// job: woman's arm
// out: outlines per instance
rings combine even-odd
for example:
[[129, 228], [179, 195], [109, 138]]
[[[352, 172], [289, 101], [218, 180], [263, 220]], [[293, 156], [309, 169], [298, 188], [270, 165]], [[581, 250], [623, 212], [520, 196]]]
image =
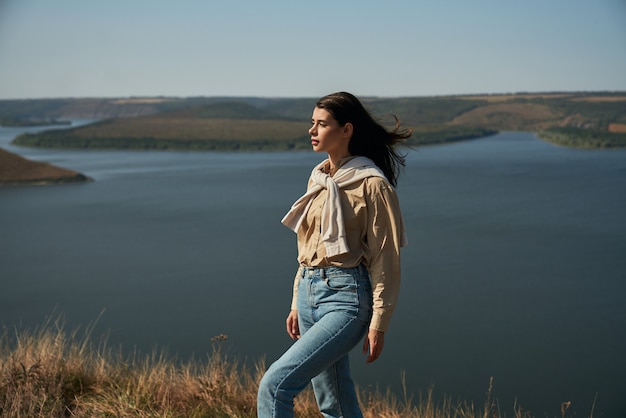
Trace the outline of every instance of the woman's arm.
[[387, 330], [392, 315], [396, 305], [400, 286], [400, 251], [403, 241], [403, 230], [402, 217], [398, 200], [394, 189], [383, 179], [374, 178], [368, 179], [367, 190], [368, 227], [367, 238], [367, 245], [369, 253], [369, 263], [368, 268], [372, 284], [373, 298], [373, 316], [370, 325], [370, 331], [364, 343], [364, 349], [369, 350], [368, 362], [374, 361], [379, 355], [384, 343], [384, 334]]

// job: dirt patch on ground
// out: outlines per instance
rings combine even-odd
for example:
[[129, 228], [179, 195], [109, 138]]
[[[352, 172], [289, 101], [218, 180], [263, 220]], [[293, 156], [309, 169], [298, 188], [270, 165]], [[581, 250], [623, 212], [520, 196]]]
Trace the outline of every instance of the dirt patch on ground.
[[618, 123], [610, 123], [608, 127], [608, 131], [612, 133], [626, 133], [626, 124]]

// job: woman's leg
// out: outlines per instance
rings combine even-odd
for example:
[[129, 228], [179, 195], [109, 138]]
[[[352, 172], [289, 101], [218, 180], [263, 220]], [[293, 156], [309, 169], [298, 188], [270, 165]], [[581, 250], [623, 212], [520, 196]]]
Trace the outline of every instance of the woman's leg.
[[361, 339], [364, 332], [362, 322], [342, 314], [328, 314], [313, 326], [276, 361], [272, 364], [263, 377], [260, 384], [258, 398], [258, 412], [260, 418], [293, 417], [293, 401], [296, 395], [304, 389], [311, 379], [330, 367], [348, 353]]
[[296, 395], [305, 388], [309, 381], [323, 372], [316, 390], [323, 401], [320, 406], [327, 417], [360, 416], [353, 385], [349, 375], [347, 356], [350, 350], [361, 341], [367, 329], [371, 312], [371, 292], [369, 288], [357, 291], [360, 268], [355, 268], [344, 274], [345, 269], [334, 269], [334, 274], [327, 274], [327, 270], [321, 269], [307, 270], [300, 282], [299, 295], [299, 317], [302, 336], [267, 371], [260, 383], [258, 398], [258, 413], [260, 418], [293, 417], [293, 401]]
[[320, 410], [325, 417], [362, 417], [355, 388], [350, 374], [349, 355], [345, 355], [331, 366], [312, 379], [312, 384]]
[[[313, 379], [312, 384], [320, 410], [325, 417], [358, 417], [362, 416], [350, 371], [349, 356], [347, 353]], [[365, 268], [360, 267], [351, 273], [354, 278], [356, 287], [352, 286], [351, 281], [346, 281], [342, 270], [335, 271], [331, 269], [326, 275], [323, 286], [318, 293], [317, 306], [323, 316], [326, 312], [343, 311], [346, 297], [355, 296], [352, 302], [356, 308], [355, 314], [364, 322], [363, 330], [355, 344], [360, 343], [366, 334], [371, 315], [371, 287], [368, 274]]]

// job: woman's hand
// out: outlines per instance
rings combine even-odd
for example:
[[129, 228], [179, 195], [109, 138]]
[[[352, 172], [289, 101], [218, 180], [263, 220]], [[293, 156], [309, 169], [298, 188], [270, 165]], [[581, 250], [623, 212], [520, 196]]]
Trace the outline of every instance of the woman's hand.
[[377, 359], [380, 355], [383, 349], [384, 343], [384, 332], [373, 329], [369, 329], [367, 336], [365, 338], [363, 346], [363, 354], [367, 356], [366, 362], [367, 364], [371, 363]]
[[297, 310], [291, 310], [286, 320], [286, 324], [287, 332], [292, 339], [295, 340], [300, 338], [300, 333], [298, 321], [298, 315]]

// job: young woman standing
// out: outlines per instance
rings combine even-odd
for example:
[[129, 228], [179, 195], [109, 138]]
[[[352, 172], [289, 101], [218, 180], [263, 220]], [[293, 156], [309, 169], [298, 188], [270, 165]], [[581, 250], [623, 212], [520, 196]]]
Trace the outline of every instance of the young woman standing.
[[406, 244], [403, 220], [394, 187], [405, 159], [394, 146], [410, 137], [412, 131], [401, 129], [396, 118], [396, 129], [389, 131], [373, 118], [356, 97], [349, 93], [339, 92], [320, 98], [313, 111], [310, 132], [313, 151], [328, 153], [328, 158], [314, 168], [308, 183], [307, 192], [294, 203], [282, 222], [297, 233], [299, 268], [294, 281], [291, 309], [286, 321], [287, 333], [296, 341], [267, 371], [261, 381], [258, 394], [258, 418], [293, 417], [294, 399], [311, 381], [320, 410], [324, 417], [362, 417], [349, 367], [349, 352], [363, 339], [363, 351], [367, 364], [376, 360], [382, 352], [385, 336], [398, 296], [400, 284], [400, 248]]

